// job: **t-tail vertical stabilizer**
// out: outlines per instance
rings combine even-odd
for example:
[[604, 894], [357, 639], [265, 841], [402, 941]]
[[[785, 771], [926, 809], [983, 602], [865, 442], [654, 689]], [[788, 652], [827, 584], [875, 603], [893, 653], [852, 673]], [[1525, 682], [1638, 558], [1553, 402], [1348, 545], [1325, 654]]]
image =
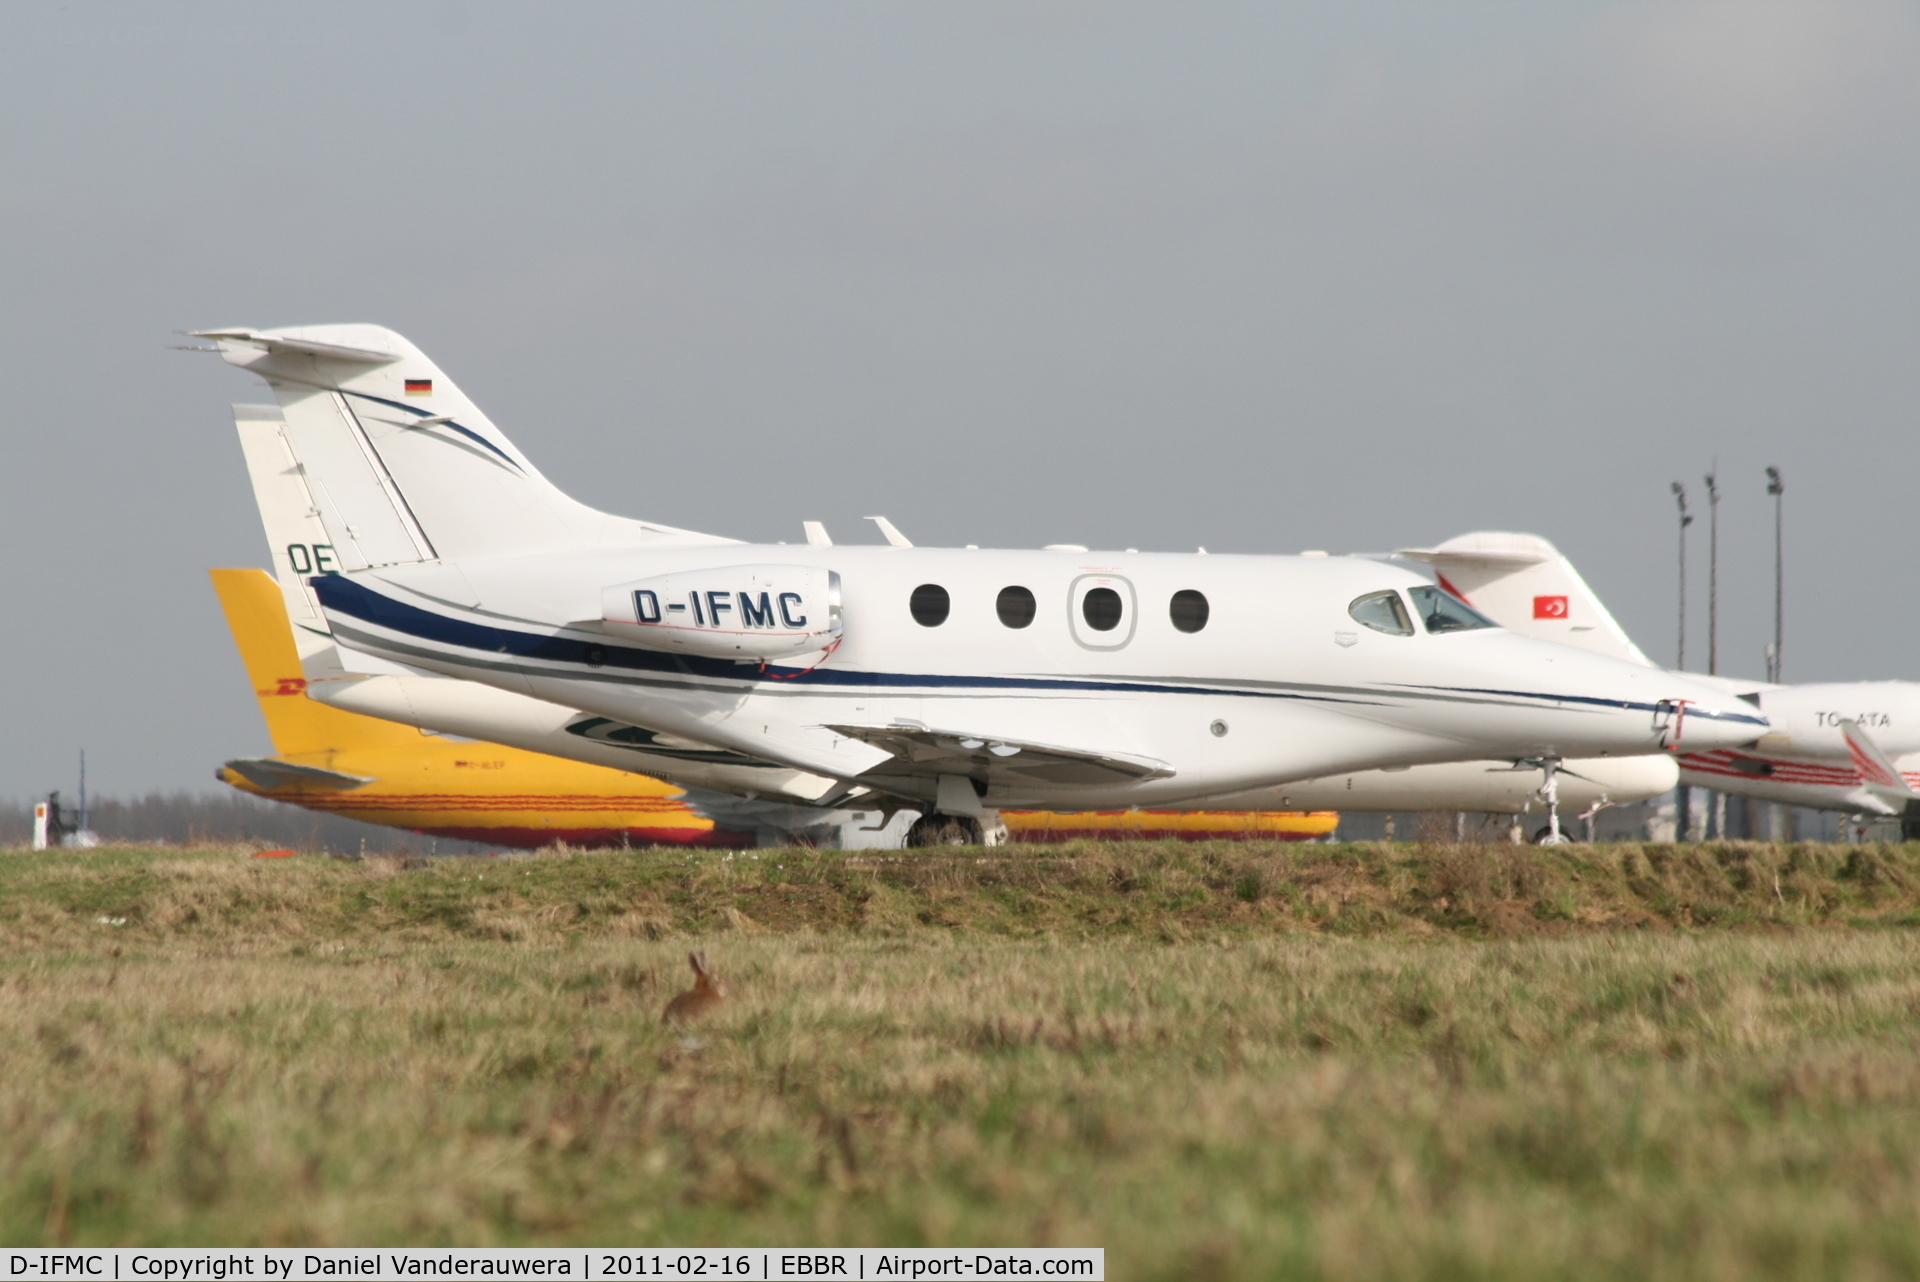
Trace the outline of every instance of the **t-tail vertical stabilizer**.
[[349, 324], [266, 330], [239, 328], [197, 332], [217, 343], [227, 361], [266, 380], [282, 413], [285, 447], [299, 465], [315, 518], [326, 531], [337, 570], [348, 571], [488, 555], [596, 547], [608, 544], [686, 544], [734, 542], [599, 512], [570, 498], [545, 478], [437, 366], [401, 335], [377, 325]]
[[1510, 631], [1653, 667], [1653, 663], [1633, 642], [1564, 555], [1549, 541], [1532, 534], [1488, 531], [1465, 534], [1428, 549], [1402, 549], [1397, 555], [1431, 565], [1442, 587], [1467, 601]]
[[307, 575], [337, 571], [338, 558], [298, 459], [293, 454], [284, 416], [277, 405], [236, 403], [231, 408], [272, 558], [274, 578], [282, 593], [296, 648], [303, 661], [333, 646], [327, 625], [304, 580]]
[[313, 484], [294, 450], [291, 431], [283, 413], [276, 404], [233, 404], [234, 419], [272, 559], [274, 577], [291, 630], [300, 673], [309, 684], [353, 679], [371, 672], [393, 672], [402, 670], [392, 663], [337, 647], [307, 578], [337, 572], [342, 568], [336, 536], [327, 529]]

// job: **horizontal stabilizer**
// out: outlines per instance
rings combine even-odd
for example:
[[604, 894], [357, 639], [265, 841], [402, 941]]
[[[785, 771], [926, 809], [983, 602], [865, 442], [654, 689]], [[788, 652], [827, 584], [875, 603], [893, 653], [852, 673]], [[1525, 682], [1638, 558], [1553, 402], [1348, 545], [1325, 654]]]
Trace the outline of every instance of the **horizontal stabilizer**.
[[949, 774], [984, 775], [993, 782], [1099, 786], [1121, 782], [1171, 778], [1176, 771], [1163, 761], [1124, 754], [1103, 753], [967, 733], [899, 725], [885, 727], [830, 725], [825, 728], [893, 754], [892, 759], [873, 768], [867, 774], [934, 778]]
[[316, 767], [297, 764], [274, 758], [234, 759], [224, 765], [263, 791], [294, 787], [314, 788], [331, 791], [350, 791], [375, 781], [374, 777], [363, 777]]
[[1900, 807], [1919, 798], [1904, 776], [1875, 741], [1853, 719], [1844, 719], [1839, 722], [1852, 763], [1859, 772], [1867, 789], [1877, 797]]
[[399, 354], [387, 351], [304, 339], [281, 334], [271, 334], [245, 328], [189, 332], [191, 336], [229, 342], [243, 342], [255, 345], [269, 352], [284, 352], [363, 364], [389, 364], [402, 358]]

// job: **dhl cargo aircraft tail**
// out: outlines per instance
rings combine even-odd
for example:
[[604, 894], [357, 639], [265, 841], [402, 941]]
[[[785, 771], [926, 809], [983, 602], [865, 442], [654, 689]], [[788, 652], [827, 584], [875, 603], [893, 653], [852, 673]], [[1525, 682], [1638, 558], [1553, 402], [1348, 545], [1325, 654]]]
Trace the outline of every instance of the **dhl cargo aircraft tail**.
[[396, 750], [415, 746], [422, 736], [413, 728], [347, 713], [304, 697], [307, 683], [293, 641], [279, 587], [266, 572], [252, 569], [211, 569], [210, 577], [255, 693], [276, 753], [288, 758], [329, 757], [350, 750]]
[[684, 803], [681, 790], [653, 778], [486, 743], [455, 739], [330, 707], [305, 697], [306, 684], [280, 587], [268, 573], [255, 569], [214, 569], [209, 572], [274, 744], [275, 756], [229, 760], [215, 776], [242, 791], [319, 811], [430, 835], [512, 847], [535, 848], [557, 843], [588, 847], [660, 844], [737, 847], [753, 845], [753, 834], [723, 830]]

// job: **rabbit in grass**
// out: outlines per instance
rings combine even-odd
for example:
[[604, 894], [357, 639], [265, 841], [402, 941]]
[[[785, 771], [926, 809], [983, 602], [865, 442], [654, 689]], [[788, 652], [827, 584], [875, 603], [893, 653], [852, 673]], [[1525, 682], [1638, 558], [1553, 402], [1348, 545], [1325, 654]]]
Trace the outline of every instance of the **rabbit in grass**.
[[693, 1020], [710, 1014], [724, 1003], [726, 996], [726, 987], [707, 967], [704, 953], [690, 953], [688, 959], [695, 976], [694, 986], [670, 1000], [663, 1013], [663, 1019], [669, 1022]]

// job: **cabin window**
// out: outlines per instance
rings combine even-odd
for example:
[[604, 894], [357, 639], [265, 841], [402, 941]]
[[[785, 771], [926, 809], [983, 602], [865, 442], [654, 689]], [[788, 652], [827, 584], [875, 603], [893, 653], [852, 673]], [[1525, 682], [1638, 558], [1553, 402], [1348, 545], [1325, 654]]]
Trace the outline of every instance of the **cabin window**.
[[1105, 632], [1114, 630], [1122, 620], [1124, 608], [1120, 595], [1109, 587], [1095, 587], [1088, 591], [1082, 599], [1082, 614], [1088, 626], [1096, 631]]
[[1037, 603], [1034, 595], [1027, 587], [1014, 585], [1003, 588], [997, 596], [996, 609], [1000, 621], [1008, 628], [1019, 629], [1029, 626], [1037, 614]]
[[1424, 586], [1409, 589], [1408, 594], [1428, 633], [1437, 634], [1486, 628], [1498, 626], [1458, 598], [1438, 587]]
[[1134, 586], [1122, 576], [1095, 573], [1077, 576], [1069, 586], [1066, 601], [1068, 622], [1073, 641], [1084, 648], [1100, 651], [1122, 649], [1130, 643], [1136, 628], [1138, 603]]
[[1356, 621], [1376, 631], [1390, 635], [1403, 636], [1412, 635], [1415, 630], [1398, 593], [1392, 589], [1368, 594], [1355, 599], [1349, 606], [1349, 614]]
[[937, 627], [944, 623], [949, 616], [951, 604], [948, 592], [944, 587], [936, 584], [922, 584], [913, 590], [910, 600], [910, 611], [916, 622], [926, 627]]
[[1209, 603], [1205, 595], [1196, 590], [1181, 590], [1173, 595], [1170, 602], [1170, 616], [1174, 627], [1184, 633], [1196, 633], [1206, 626], [1210, 613]]

